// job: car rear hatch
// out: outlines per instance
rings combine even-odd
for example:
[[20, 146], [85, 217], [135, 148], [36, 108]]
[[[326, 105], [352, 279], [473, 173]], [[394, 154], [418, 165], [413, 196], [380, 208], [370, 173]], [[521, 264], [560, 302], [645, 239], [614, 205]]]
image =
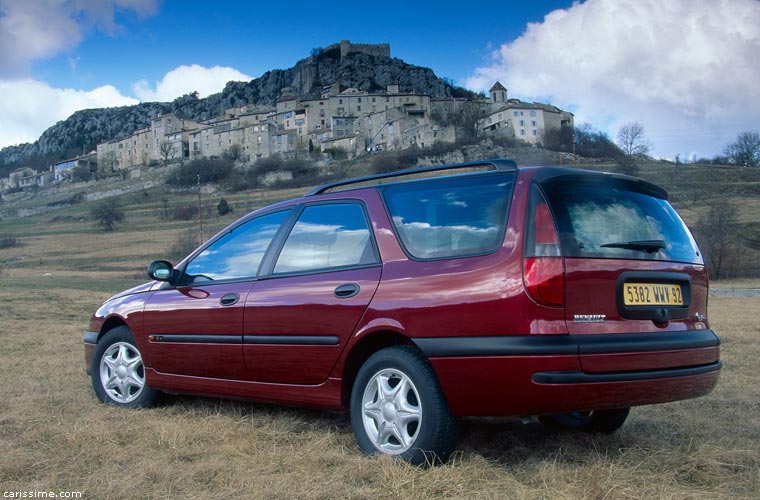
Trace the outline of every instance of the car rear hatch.
[[560, 286], [564, 288], [560, 299], [564, 307], [568, 331], [578, 343], [581, 365], [585, 372], [594, 373], [622, 371], [654, 370], [708, 364], [718, 360], [718, 339], [708, 328], [706, 317], [708, 284], [702, 256], [686, 225], [667, 201], [667, 193], [653, 184], [627, 176], [581, 171], [565, 171], [536, 182], [532, 188], [529, 210], [529, 237], [536, 242], [531, 254], [559, 262], [564, 269]]

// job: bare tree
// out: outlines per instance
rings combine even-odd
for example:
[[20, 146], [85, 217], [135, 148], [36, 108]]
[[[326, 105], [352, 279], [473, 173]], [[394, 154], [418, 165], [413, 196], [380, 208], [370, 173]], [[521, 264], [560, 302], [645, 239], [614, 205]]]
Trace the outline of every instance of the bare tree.
[[164, 141], [160, 144], [159, 151], [162, 158], [164, 166], [166, 166], [169, 160], [174, 158], [176, 152], [176, 148], [172, 143]]
[[750, 167], [756, 167], [760, 166], [760, 133], [754, 132], [743, 132], [737, 135], [736, 141], [725, 145], [724, 153], [728, 158], [731, 163], [741, 166]]
[[223, 154], [223, 157], [232, 161], [233, 162], [237, 162], [243, 158], [243, 148], [241, 144], [236, 144], [231, 145]]
[[617, 144], [628, 157], [639, 157], [647, 154], [652, 148], [651, 142], [646, 138], [643, 125], [637, 122], [631, 122], [622, 126], [619, 131], [617, 137]]
[[725, 277], [725, 267], [736, 251], [737, 245], [736, 241], [737, 233], [735, 226], [736, 219], [738, 212], [736, 205], [730, 202], [712, 204], [706, 213], [700, 216], [694, 228], [700, 247], [703, 251], [709, 267], [711, 276], [717, 279]]
[[109, 198], [98, 203], [91, 208], [91, 216], [95, 223], [106, 231], [113, 231], [116, 225], [124, 220], [125, 214], [118, 201], [114, 198]]

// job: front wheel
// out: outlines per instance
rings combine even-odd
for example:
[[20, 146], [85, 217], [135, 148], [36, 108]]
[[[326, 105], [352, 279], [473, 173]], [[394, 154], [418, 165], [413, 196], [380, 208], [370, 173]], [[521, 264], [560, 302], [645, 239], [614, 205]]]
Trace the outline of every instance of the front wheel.
[[367, 454], [386, 454], [419, 465], [445, 461], [453, 449], [456, 439], [456, 423], [449, 410], [435, 373], [426, 358], [412, 346], [396, 346], [384, 349], [372, 355], [359, 370], [352, 391], [350, 409], [352, 426], [360, 448]]
[[98, 342], [93, 358], [91, 369], [91, 378], [94, 391], [101, 402], [124, 407], [147, 407], [153, 404], [157, 395], [156, 391], [147, 385], [145, 381], [145, 371], [141, 354], [130, 330], [125, 325], [111, 330]]
[[623, 408], [621, 409], [590, 411], [582, 411], [559, 414], [547, 415], [539, 416], [539, 419], [546, 428], [554, 430], [567, 429], [575, 429], [590, 432], [609, 434], [613, 433], [623, 425], [629, 414], [631, 408]]

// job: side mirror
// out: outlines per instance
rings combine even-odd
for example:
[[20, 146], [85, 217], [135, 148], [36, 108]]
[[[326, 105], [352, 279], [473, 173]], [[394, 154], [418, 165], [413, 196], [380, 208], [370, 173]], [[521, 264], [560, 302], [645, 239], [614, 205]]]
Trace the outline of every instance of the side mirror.
[[163, 260], [156, 260], [149, 265], [147, 271], [150, 278], [154, 280], [167, 282], [171, 282], [174, 272], [174, 268], [170, 262]]

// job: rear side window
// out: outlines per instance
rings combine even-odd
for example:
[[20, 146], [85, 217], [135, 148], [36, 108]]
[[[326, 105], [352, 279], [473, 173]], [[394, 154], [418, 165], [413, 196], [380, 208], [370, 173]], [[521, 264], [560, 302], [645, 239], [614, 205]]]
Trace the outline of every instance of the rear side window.
[[383, 190], [385, 201], [400, 240], [409, 255], [418, 259], [440, 259], [483, 254], [492, 252], [499, 248], [503, 240], [509, 205], [509, 201], [514, 181], [514, 174], [498, 174], [466, 178], [453, 178], [394, 185]]
[[287, 238], [282, 249], [274, 269], [274, 274], [304, 272], [373, 264], [377, 261], [370, 237], [369, 227], [362, 207], [354, 203], [340, 203], [309, 206], [304, 209]]
[[608, 258], [673, 261], [702, 264], [702, 260], [695, 243], [684, 223], [667, 200], [631, 189], [619, 182], [607, 184], [596, 182], [590, 184], [581, 182], [569, 183], [554, 182], [542, 186], [559, 230], [563, 256], [569, 257]]

